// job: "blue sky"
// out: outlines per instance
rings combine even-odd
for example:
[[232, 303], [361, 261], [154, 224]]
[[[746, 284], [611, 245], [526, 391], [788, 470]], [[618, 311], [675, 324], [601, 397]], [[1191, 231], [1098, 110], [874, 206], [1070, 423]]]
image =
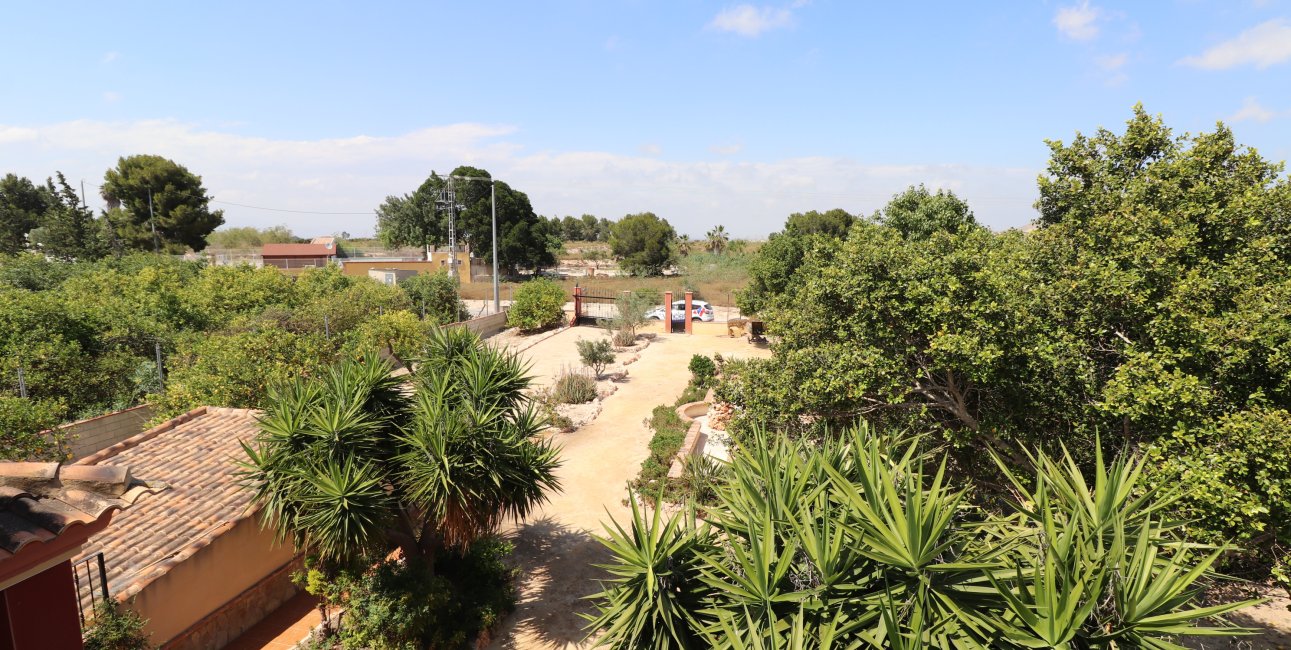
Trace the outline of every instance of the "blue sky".
[[0, 51], [0, 171], [42, 178], [58, 170], [94, 186], [119, 155], [158, 152], [201, 174], [230, 225], [288, 224], [299, 234], [372, 233], [371, 210], [388, 194], [410, 192], [429, 172], [467, 163], [485, 168], [529, 194], [538, 213], [611, 216], [650, 209], [693, 236], [720, 222], [739, 236], [758, 237], [779, 228], [788, 212], [837, 207], [868, 214], [910, 183], [949, 188], [967, 198], [981, 220], [996, 229], [1022, 225], [1032, 217], [1036, 177], [1047, 159], [1046, 138], [1062, 139], [1103, 126], [1119, 128], [1139, 100], [1179, 132], [1205, 130], [1224, 119], [1244, 143], [1279, 161], [1291, 157], [1291, 9], [1289, 0], [1140, 2], [863, 3], [825, 0], [753, 3], [601, 1], [556, 3], [98, 3], [8, 6]]

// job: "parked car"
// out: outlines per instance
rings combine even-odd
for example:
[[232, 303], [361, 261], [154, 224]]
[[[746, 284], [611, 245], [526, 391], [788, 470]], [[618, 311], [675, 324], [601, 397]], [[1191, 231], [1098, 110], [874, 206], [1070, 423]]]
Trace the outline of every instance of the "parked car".
[[[711, 305], [705, 301], [697, 300], [692, 300], [691, 320], [697, 320], [707, 322], [714, 321], [715, 313]], [[680, 300], [672, 302], [671, 309], [671, 321], [684, 321], [686, 317], [685, 300]], [[663, 320], [665, 307], [660, 305], [645, 315], [646, 319], [653, 320]]]

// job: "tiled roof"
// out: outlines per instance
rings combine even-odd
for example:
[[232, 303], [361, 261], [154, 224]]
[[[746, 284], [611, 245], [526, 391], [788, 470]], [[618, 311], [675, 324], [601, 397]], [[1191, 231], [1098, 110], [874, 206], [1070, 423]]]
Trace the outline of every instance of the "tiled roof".
[[32, 544], [44, 544], [52, 541], [73, 526], [93, 524], [113, 511], [128, 508], [143, 495], [163, 491], [166, 486], [158, 481], [145, 482], [132, 478], [131, 468], [123, 465], [110, 467], [62, 466], [57, 463], [22, 462], [12, 463], [0, 463], [0, 561], [8, 560]]
[[291, 243], [287, 244], [264, 244], [262, 248], [262, 257], [327, 257], [336, 255], [334, 247], [321, 244]]
[[251, 515], [249, 492], [238, 485], [235, 462], [244, 456], [238, 440], [251, 440], [258, 430], [256, 410], [201, 407], [81, 460], [77, 463], [130, 468], [138, 474], [163, 480], [171, 487], [166, 493], [144, 501], [117, 516], [105, 531], [91, 538], [81, 557], [103, 551], [108, 571], [109, 591], [115, 597], [132, 590], [136, 592], [157, 576], [163, 575], [238, 521]]

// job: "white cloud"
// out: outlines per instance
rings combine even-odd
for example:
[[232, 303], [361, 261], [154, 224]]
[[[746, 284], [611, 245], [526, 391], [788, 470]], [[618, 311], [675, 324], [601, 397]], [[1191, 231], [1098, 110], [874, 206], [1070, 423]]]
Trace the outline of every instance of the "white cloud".
[[1234, 38], [1211, 47], [1201, 54], [1184, 58], [1179, 62], [1193, 67], [1210, 70], [1221, 70], [1248, 64], [1262, 69], [1291, 60], [1291, 24], [1285, 19], [1279, 18], [1264, 22], [1240, 34]]
[[101, 64], [110, 64], [114, 62], [120, 58], [120, 53], [116, 51], [109, 51], [102, 56], [100, 60]]
[[[344, 230], [356, 234], [371, 234], [375, 220], [367, 215], [387, 195], [412, 191], [433, 170], [443, 173], [462, 163], [485, 168], [527, 194], [539, 214], [593, 214], [612, 218], [649, 209], [666, 218], [681, 232], [697, 236], [720, 222], [739, 237], [760, 237], [780, 228], [791, 212], [839, 207], [868, 215], [911, 183], [960, 192], [984, 222], [994, 227], [1021, 226], [1034, 218], [1036, 170], [952, 164], [896, 165], [871, 164], [847, 158], [811, 157], [764, 161], [667, 161], [648, 156], [591, 151], [525, 151], [516, 141], [516, 129], [505, 125], [453, 124], [393, 135], [310, 140], [282, 140], [250, 136], [169, 120], [106, 122], [84, 120], [44, 125], [0, 125], [0, 159], [14, 162], [11, 172], [40, 179], [62, 170], [73, 183], [86, 179], [92, 206], [102, 174], [122, 155], [153, 153], [176, 160], [201, 176], [231, 226], [285, 224], [303, 236]], [[360, 213], [352, 216], [271, 212], [224, 204], [217, 201], [300, 211]]]
[[1278, 116], [1277, 113], [1261, 105], [1255, 97], [1247, 97], [1244, 102], [1242, 108], [1228, 118], [1230, 122], [1254, 121], [1262, 123], [1267, 122]]
[[657, 156], [662, 153], [662, 149], [658, 144], [650, 143], [646, 143], [638, 146], [638, 151], [644, 155], [653, 156]]
[[737, 154], [744, 150], [743, 144], [737, 143], [726, 145], [714, 145], [709, 147], [709, 151], [719, 155], [728, 156]]
[[106, 91], [102, 93], [102, 98], [105, 103], [113, 104], [119, 102], [122, 98], [121, 93], [114, 91]]
[[[790, 26], [793, 21], [793, 15], [790, 9], [765, 6], [758, 7], [748, 4], [742, 4], [724, 9], [713, 18], [708, 27], [715, 30], [733, 32], [746, 37], [756, 37], [767, 31]], [[803, 5], [795, 2], [794, 9]]]
[[1076, 5], [1060, 8], [1054, 18], [1053, 23], [1062, 35], [1073, 40], [1086, 41], [1098, 37], [1100, 29], [1097, 23], [1102, 11], [1096, 7], [1091, 7], [1087, 1]]

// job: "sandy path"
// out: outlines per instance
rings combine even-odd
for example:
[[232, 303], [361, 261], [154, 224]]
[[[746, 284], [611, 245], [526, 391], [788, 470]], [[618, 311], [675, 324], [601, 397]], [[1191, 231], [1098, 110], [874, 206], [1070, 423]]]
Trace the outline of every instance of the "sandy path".
[[[769, 350], [751, 346], [744, 339], [713, 336], [660, 335], [642, 352], [640, 360], [630, 366], [630, 376], [605, 402], [600, 417], [580, 430], [553, 438], [562, 447], [560, 476], [564, 490], [527, 521], [505, 532], [515, 542], [517, 559], [524, 573], [520, 586], [520, 604], [491, 647], [526, 649], [563, 649], [584, 647], [581, 614], [591, 611], [585, 596], [599, 590], [595, 581], [605, 574], [592, 565], [607, 560], [602, 548], [590, 534], [601, 532], [608, 513], [623, 523], [628, 516], [626, 483], [636, 475], [648, 452], [647, 446], [651, 433], [644, 423], [654, 406], [673, 402], [689, 381], [688, 360], [695, 353], [744, 357], [769, 356]], [[537, 374], [547, 376], [563, 364], [578, 363], [574, 340], [601, 334], [589, 328], [571, 328], [525, 351]]]

